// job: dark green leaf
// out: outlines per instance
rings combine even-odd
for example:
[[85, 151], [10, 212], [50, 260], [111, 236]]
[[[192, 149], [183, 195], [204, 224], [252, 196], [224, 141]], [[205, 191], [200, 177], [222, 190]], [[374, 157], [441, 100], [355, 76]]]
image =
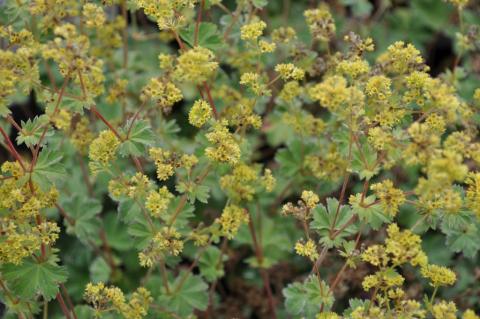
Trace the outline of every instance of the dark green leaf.
[[328, 285], [322, 280], [320, 284], [316, 277], [312, 275], [309, 277], [302, 283], [297, 282], [289, 285], [283, 289], [283, 294], [286, 298], [285, 305], [289, 313], [295, 316], [304, 316], [307, 318], [315, 318], [316, 315], [320, 310], [321, 305], [324, 304], [324, 310], [328, 311], [333, 303], [334, 299], [331, 293], [330, 293]]
[[[223, 46], [223, 42], [221, 38], [216, 25], [212, 23], [207, 22], [203, 22], [199, 24], [198, 35], [198, 40], [197, 45], [203, 47], [207, 48], [211, 50], [217, 50]], [[181, 38], [193, 48], [195, 41], [195, 24], [190, 24], [187, 28], [182, 30], [180, 33]]]
[[40, 263], [30, 260], [24, 260], [21, 265], [15, 265], [9, 264], [5, 265], [1, 268], [3, 276], [8, 283], [13, 292], [17, 295], [25, 299], [30, 299], [34, 298], [38, 295], [42, 295], [45, 299], [50, 300], [58, 293], [58, 285], [66, 281], [68, 276], [66, 270], [52, 261], [48, 261]]

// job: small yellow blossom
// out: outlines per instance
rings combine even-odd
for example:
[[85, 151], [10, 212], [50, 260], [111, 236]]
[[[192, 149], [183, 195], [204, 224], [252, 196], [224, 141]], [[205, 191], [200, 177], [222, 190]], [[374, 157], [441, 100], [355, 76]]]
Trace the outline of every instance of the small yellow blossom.
[[102, 163], [102, 164], [106, 164], [115, 158], [115, 154], [118, 147], [120, 143], [119, 139], [116, 137], [114, 133], [109, 130], [103, 130], [95, 140], [93, 140], [90, 146], [89, 155], [90, 160]]
[[85, 25], [90, 28], [97, 27], [97, 28], [102, 26], [105, 24], [106, 18], [105, 14], [102, 8], [99, 6], [93, 3], [86, 3], [83, 7], [83, 12], [82, 12], [84, 20]]
[[183, 52], [177, 60], [177, 65], [175, 71], [175, 76], [179, 81], [190, 82], [197, 84], [203, 83], [212, 77], [215, 73], [218, 67], [218, 62], [214, 61], [215, 56], [213, 52], [206, 48], [200, 47], [195, 47], [187, 51]]
[[237, 233], [241, 225], [249, 222], [249, 216], [245, 209], [235, 205], [230, 205], [225, 207], [220, 218], [217, 218], [216, 221], [221, 226], [221, 230], [224, 236], [225, 236], [229, 239], [233, 239]]
[[336, 27], [333, 18], [331, 14], [326, 6], [322, 6], [319, 8], [306, 10], [304, 13], [305, 18], [313, 38], [323, 41], [327, 41], [335, 35]]
[[315, 208], [319, 201], [319, 197], [313, 192], [308, 190], [304, 190], [301, 195], [301, 197], [307, 207], [311, 209]]
[[405, 201], [406, 199], [404, 194], [401, 190], [394, 188], [393, 184], [391, 180], [384, 180], [383, 182], [374, 184], [371, 187], [377, 197], [380, 201], [383, 208], [388, 215], [395, 216], [398, 212], [400, 204], [401, 206]]
[[158, 192], [154, 191], [150, 192], [146, 200], [146, 204], [145, 206], [150, 212], [153, 217], [160, 217], [167, 209], [170, 203], [174, 196], [168, 190], [165, 185], [164, 187], [159, 188]]
[[277, 64], [275, 67], [275, 71], [280, 74], [281, 78], [284, 80], [291, 80], [289, 79], [296, 80], [300, 80], [304, 78], [305, 72], [305, 71], [295, 66], [291, 63], [287, 63], [289, 64]]
[[445, 286], [454, 284], [456, 280], [456, 276], [454, 272], [449, 269], [448, 268], [431, 264], [426, 266], [422, 267], [421, 271], [422, 277], [429, 279], [432, 286], [435, 287]]
[[206, 135], [207, 139], [213, 146], [207, 148], [205, 151], [206, 156], [211, 159], [220, 162], [224, 162], [228, 163], [233, 164], [237, 163], [240, 157], [240, 148], [235, 139], [233, 135], [229, 132], [226, 120], [221, 122], [216, 122], [213, 126], [211, 131]]
[[241, 38], [242, 40], [251, 41], [255, 41], [262, 35], [264, 30], [266, 27], [266, 23], [262, 21], [257, 21], [245, 25], [241, 27]]
[[260, 51], [263, 53], [269, 53], [273, 52], [276, 48], [276, 44], [272, 42], [268, 42], [263, 40], [260, 40], [259, 43]]
[[209, 103], [203, 100], [196, 100], [189, 113], [189, 121], [191, 125], [198, 127], [202, 127], [212, 116], [212, 109]]
[[433, 306], [431, 311], [434, 318], [435, 319], [457, 319], [456, 312], [457, 312], [457, 308], [454, 302], [447, 302], [443, 300], [433, 305]]
[[298, 255], [303, 256], [309, 258], [312, 262], [316, 261], [319, 255], [317, 251], [317, 247], [313, 240], [309, 239], [307, 242], [303, 243], [302, 241], [298, 241], [295, 245], [295, 250]]

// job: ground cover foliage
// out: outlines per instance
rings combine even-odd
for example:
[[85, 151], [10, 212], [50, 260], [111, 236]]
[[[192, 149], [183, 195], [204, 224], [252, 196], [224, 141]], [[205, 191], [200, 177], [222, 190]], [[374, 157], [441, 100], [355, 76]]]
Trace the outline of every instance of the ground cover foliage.
[[0, 295], [2, 318], [132, 318], [392, 318], [479, 319], [480, 306], [480, 142], [478, 137], [480, 98], [480, 3], [475, 0], [356, 0], [309, 1], [225, 0], [112, 0], [100, 1], [0, 0], [0, 123], [1, 143], [0, 208]]

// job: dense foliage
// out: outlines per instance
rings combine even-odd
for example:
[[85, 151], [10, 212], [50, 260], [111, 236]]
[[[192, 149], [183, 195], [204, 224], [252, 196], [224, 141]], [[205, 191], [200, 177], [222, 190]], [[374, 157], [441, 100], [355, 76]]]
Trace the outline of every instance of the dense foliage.
[[0, 299], [5, 306], [5, 318], [123, 318], [130, 319], [153, 318], [393, 318], [478, 319], [480, 307], [480, 136], [480, 3], [475, 0], [352, 1], [182, 0], [0, 0], [0, 128], [3, 150], [0, 181]]

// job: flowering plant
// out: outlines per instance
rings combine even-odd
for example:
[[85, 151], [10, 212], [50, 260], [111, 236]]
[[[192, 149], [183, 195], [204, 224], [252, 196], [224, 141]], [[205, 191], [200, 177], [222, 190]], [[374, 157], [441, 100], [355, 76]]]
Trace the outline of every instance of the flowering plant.
[[[318, 4], [300, 1], [234, 0], [110, 0], [98, 1], [8, 0], [0, 2], [0, 131], [5, 152], [0, 177], [0, 298], [6, 309], [6, 318], [257, 318], [436, 318], [478, 318], [480, 291], [478, 268], [480, 241], [480, 143], [478, 136], [480, 97], [480, 34], [478, 24], [479, 3], [466, 0], [416, 0], [406, 6], [425, 20], [397, 27], [406, 9], [389, 1], [330, 1]], [[440, 31], [448, 24], [447, 36], [453, 41], [452, 64], [442, 69], [425, 56], [427, 40], [418, 30]], [[380, 26], [389, 24], [399, 34], [386, 38]], [[30, 95], [30, 105], [21, 98]]]

